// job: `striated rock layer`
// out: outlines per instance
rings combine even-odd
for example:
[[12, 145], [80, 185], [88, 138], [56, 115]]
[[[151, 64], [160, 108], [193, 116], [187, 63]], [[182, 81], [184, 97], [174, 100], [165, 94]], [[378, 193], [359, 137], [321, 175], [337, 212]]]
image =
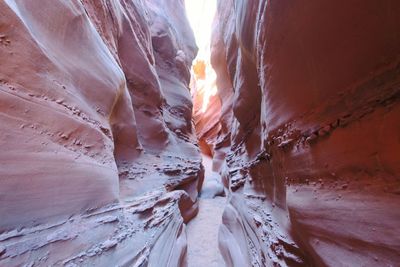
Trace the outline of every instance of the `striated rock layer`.
[[213, 145], [214, 155], [214, 168], [220, 172], [229, 191], [229, 204], [225, 209], [220, 235], [220, 246], [227, 266], [396, 266], [400, 261], [400, 70], [400, 2], [351, 0], [341, 4], [334, 1], [311, 0], [307, 1], [219, 0], [212, 44], [212, 62], [217, 74], [217, 83], [221, 106], [218, 137]]
[[190, 76], [189, 68], [197, 50], [192, 32], [187, 23], [183, 1], [155, 0], [70, 0], [46, 0], [40, 1], [6, 0], [0, 2], [0, 146], [0, 266], [48, 266], [52, 265], [85, 266], [172, 266], [185, 265], [186, 245], [185, 223], [197, 213], [197, 194], [203, 179], [200, 155], [193, 132], [191, 95], [188, 89]]

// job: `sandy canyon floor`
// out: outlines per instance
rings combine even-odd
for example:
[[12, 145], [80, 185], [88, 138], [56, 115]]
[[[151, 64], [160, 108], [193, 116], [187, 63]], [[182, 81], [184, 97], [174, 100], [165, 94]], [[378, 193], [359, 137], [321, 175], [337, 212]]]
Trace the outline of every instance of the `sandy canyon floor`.
[[222, 185], [220, 182], [215, 180], [215, 176], [211, 169], [212, 162], [211, 158], [203, 155], [203, 162], [205, 169], [205, 179], [202, 194], [199, 201], [199, 212], [197, 216], [189, 222], [187, 226], [188, 246], [188, 267], [202, 267], [206, 266], [213, 267], [218, 267], [225, 266], [224, 262], [218, 247], [218, 233], [222, 218], [223, 211], [226, 203], [226, 197], [215, 196], [213, 195], [221, 193]]

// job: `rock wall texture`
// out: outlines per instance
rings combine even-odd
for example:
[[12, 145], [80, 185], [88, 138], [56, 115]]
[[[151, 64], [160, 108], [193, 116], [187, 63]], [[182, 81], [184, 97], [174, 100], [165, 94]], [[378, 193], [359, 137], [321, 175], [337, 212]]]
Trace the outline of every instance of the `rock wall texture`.
[[190, 76], [189, 68], [197, 50], [192, 32], [187, 23], [183, 1], [155, 0], [46, 0], [38, 1], [6, 0], [0, 2], [0, 215], [0, 266], [45, 266], [56, 265], [79, 266], [185, 266], [186, 242], [185, 223], [197, 213], [197, 194], [203, 178], [200, 155], [193, 132], [191, 95], [188, 89]]
[[[400, 262], [400, 13], [400, 1], [347, 0], [345, 4], [326, 0], [289, 1], [265, 0], [219, 0], [213, 30], [211, 62], [217, 74], [215, 83], [208, 84], [204, 76], [207, 72], [198, 65], [194, 116], [201, 147], [197, 144], [192, 115], [193, 106], [189, 89], [190, 67], [197, 50], [185, 13], [183, 0], [43, 0], [39, 1], [3, 0], [0, 6], [0, 266], [187, 266], [186, 223], [197, 214], [198, 195], [204, 180], [200, 149], [213, 158], [211, 170], [216, 184], [221, 175], [229, 201], [225, 209], [219, 234], [219, 245], [227, 266], [395, 266]], [[209, 94], [205, 88], [215, 86], [218, 94]]]
[[220, 130], [220, 119], [221, 103], [219, 95], [217, 93], [216, 80], [215, 73], [211, 65], [210, 60], [206, 61], [204, 60], [196, 60], [193, 65], [193, 74], [190, 86], [193, 99], [193, 117], [196, 133], [199, 141], [199, 145], [202, 152], [203, 153], [210, 156], [214, 153], [213, 144], [216, 143], [216, 139]]
[[316, 0], [296, 1], [236, 0], [219, 0], [212, 44], [212, 62], [217, 74], [218, 93], [221, 103], [218, 137], [213, 145], [214, 169], [220, 172], [229, 191], [229, 204], [225, 210], [219, 238], [221, 250], [228, 266], [396, 266], [400, 261], [400, 71], [400, 3], [395, 1], [350, 0], [344, 3]]

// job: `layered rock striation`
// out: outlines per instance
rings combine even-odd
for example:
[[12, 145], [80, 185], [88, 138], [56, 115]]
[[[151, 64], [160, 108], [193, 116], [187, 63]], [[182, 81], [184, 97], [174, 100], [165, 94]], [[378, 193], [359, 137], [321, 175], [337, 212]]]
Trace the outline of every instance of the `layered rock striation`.
[[350, 1], [343, 4], [318, 0], [293, 2], [256, 0], [252, 1], [224, 0], [218, 2], [218, 13], [215, 21], [212, 45], [212, 62], [217, 74], [218, 93], [221, 104], [218, 134], [212, 146], [215, 170], [220, 172], [229, 191], [229, 204], [225, 210], [220, 235], [220, 247], [226, 262], [230, 266], [395, 266], [400, 260], [399, 206], [400, 170], [400, 123], [400, 50], [399, 19], [400, 5], [392, 1]]
[[185, 223], [197, 213], [197, 196], [203, 177], [200, 155], [192, 124], [192, 104], [189, 90], [190, 66], [197, 51], [193, 35], [186, 19], [184, 1], [150, 0], [129, 1], [121, 0], [55, 0], [33, 1], [8, 0], [0, 2], [0, 148], [0, 266], [44, 266], [56, 265], [79, 266], [177, 266], [185, 264], [186, 246]]
[[[190, 67], [197, 51], [192, 31], [188, 24], [183, 0], [45, 0], [39, 1], [5, 0], [0, 3], [0, 242], [0, 266], [187, 266], [187, 240], [186, 223], [197, 214], [199, 193], [205, 177], [200, 152], [212, 157], [212, 163], [206, 162], [210, 182], [202, 193], [204, 198], [225, 194], [218, 183], [221, 176], [228, 198], [219, 232], [219, 246], [227, 266], [396, 266], [400, 260], [400, 153], [400, 5], [394, 1], [351, 0], [343, 4], [331, 1], [311, 0], [305, 1], [219, 0], [211, 44], [211, 63], [217, 75], [215, 83], [207, 84], [201, 64], [195, 66], [198, 83], [193, 86], [194, 109], [189, 89]], [[206, 200], [211, 216], [223, 206], [213, 207], [212, 200]], [[207, 212], [203, 212], [194, 229], [207, 219]], [[207, 86], [217, 91], [207, 92]]]

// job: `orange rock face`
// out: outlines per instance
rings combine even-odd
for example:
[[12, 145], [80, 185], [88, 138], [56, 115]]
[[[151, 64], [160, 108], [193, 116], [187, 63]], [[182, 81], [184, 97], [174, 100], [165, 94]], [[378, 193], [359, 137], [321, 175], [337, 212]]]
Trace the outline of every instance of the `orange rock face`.
[[186, 240], [184, 223], [197, 213], [197, 193], [202, 181], [201, 159], [191, 121], [192, 111], [191, 95], [188, 88], [190, 76], [189, 68], [197, 50], [192, 32], [187, 22], [183, 2], [162, 0], [140, 1], [89, 0], [79, 1], [46, 0], [39, 3], [32, 1], [7, 0], [0, 2], [0, 148], [0, 266], [20, 266], [25, 265], [111, 266], [122, 265], [177, 266], [185, 263]]
[[225, 210], [220, 235], [220, 247], [228, 266], [396, 266], [400, 260], [399, 204], [400, 144], [400, 65], [399, 4], [391, 1], [349, 1], [342, 5], [332, 1], [300, 1], [294, 2], [257, 0], [253, 1], [225, 0], [219, 3], [212, 48], [212, 62], [217, 74], [218, 93], [222, 104], [219, 135], [214, 145], [214, 167], [218, 167], [230, 192], [230, 203]]
[[211, 156], [214, 154], [213, 144], [216, 142], [217, 135], [220, 129], [220, 122], [221, 103], [220, 98], [217, 93], [216, 81], [215, 73], [211, 65], [210, 61], [205, 62], [204, 60], [198, 59], [194, 63], [192, 68], [193, 72], [191, 83], [191, 91], [193, 98], [193, 117], [196, 131], [202, 153]]

